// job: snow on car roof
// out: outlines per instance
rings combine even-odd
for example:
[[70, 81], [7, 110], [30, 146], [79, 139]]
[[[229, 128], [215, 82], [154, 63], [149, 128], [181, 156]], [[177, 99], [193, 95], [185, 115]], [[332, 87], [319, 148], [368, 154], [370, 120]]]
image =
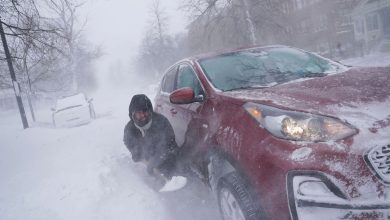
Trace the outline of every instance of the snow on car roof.
[[86, 103], [85, 95], [82, 93], [81, 93], [63, 98], [57, 100], [56, 108], [57, 110], [62, 109], [67, 107], [72, 106], [82, 105]]

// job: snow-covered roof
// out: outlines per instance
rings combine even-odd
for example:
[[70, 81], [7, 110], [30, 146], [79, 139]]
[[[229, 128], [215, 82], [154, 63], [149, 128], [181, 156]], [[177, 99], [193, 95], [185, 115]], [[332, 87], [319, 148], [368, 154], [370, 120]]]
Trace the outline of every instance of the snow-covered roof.
[[82, 105], [86, 103], [86, 99], [84, 94], [82, 93], [80, 93], [75, 95], [66, 97], [58, 100], [57, 101], [56, 109], [62, 109], [67, 107], [72, 106]]

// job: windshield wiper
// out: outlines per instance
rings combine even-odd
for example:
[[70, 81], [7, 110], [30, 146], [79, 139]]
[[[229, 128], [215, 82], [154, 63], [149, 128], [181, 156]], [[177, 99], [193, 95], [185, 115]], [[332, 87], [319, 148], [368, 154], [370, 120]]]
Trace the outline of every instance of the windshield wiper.
[[[351, 65], [342, 63], [341, 61], [336, 61], [338, 60], [334, 61], [337, 62], [337, 63], [346, 67], [354, 67]], [[337, 70], [338, 70], [341, 68], [337, 65], [333, 65], [336, 66]]]
[[304, 74], [303, 73], [302, 78], [310, 78], [321, 77], [328, 76], [326, 75], [328, 74], [324, 73], [309, 72]]
[[271, 86], [241, 86], [243, 87], [238, 87], [230, 89], [223, 90], [224, 92], [228, 91], [241, 90], [248, 89], [246, 90], [253, 89], [259, 89], [268, 88]]

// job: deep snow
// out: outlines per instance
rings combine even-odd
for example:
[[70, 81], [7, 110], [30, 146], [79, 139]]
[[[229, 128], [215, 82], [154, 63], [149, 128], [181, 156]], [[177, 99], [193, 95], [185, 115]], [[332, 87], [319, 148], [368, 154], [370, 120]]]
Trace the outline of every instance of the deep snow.
[[[187, 186], [179, 192], [172, 193], [159, 193], [152, 189], [152, 179], [146, 175], [143, 166], [132, 162], [129, 154], [122, 141], [124, 125], [128, 122], [127, 107], [133, 92], [123, 91], [107, 91], [96, 95], [93, 100], [98, 119], [84, 126], [69, 128], [52, 128], [49, 107], [38, 109], [37, 114], [38, 122], [32, 125], [29, 129], [23, 130], [21, 124], [19, 115], [17, 111], [0, 112], [0, 219], [35, 219], [39, 220], [46, 219], [50, 220], [61, 219], [121, 219], [144, 220], [155, 219], [159, 220], [184, 219], [218, 219], [219, 215], [215, 200], [201, 183], [196, 182]], [[144, 88], [142, 92], [149, 93]]]
[[[159, 193], [152, 189], [152, 179], [146, 175], [143, 166], [132, 162], [129, 153], [122, 142], [123, 128], [128, 121], [127, 108], [131, 96], [137, 93], [146, 93], [153, 99], [155, 85], [144, 88], [134, 88], [122, 90], [106, 88], [93, 96], [97, 120], [79, 127], [57, 129], [52, 127], [51, 120], [50, 106], [38, 107], [36, 114], [38, 121], [29, 128], [23, 131], [18, 111], [0, 112], [0, 218], [9, 220], [18, 219], [40, 220], [71, 219], [127, 219], [138, 220], [211, 219], [216, 220], [220, 219], [215, 199], [207, 188], [200, 183], [194, 182], [179, 192], [171, 193]], [[385, 65], [390, 65], [390, 54], [378, 54], [380, 55], [346, 60], [345, 63], [362, 66]], [[297, 152], [294, 158], [299, 159], [302, 152]]]

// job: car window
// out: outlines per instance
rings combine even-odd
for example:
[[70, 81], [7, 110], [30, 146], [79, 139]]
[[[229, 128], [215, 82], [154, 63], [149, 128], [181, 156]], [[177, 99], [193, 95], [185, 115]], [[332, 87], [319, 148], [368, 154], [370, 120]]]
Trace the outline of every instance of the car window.
[[175, 82], [177, 69], [177, 66], [167, 72], [163, 79], [162, 84], [161, 90], [164, 92], [170, 93], [174, 90], [175, 86]]
[[195, 96], [202, 94], [204, 94], [200, 83], [195, 73], [192, 68], [188, 65], [180, 65], [177, 81], [177, 89], [185, 87], [189, 87], [194, 89]]

